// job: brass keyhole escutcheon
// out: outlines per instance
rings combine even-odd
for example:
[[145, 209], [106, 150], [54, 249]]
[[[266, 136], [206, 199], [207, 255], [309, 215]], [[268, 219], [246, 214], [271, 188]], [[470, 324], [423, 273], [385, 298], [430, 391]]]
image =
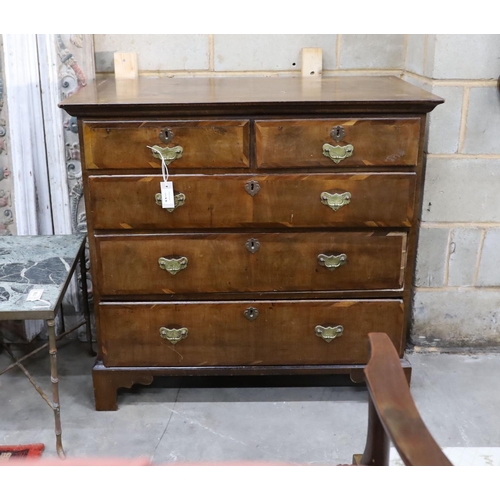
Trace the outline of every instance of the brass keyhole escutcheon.
[[344, 127], [340, 126], [334, 126], [330, 134], [331, 137], [337, 142], [339, 142], [345, 137], [346, 133]]
[[245, 246], [248, 251], [253, 254], [257, 252], [258, 251], [260, 247], [260, 243], [257, 239], [253, 238], [251, 238], [246, 242]]
[[173, 139], [175, 134], [173, 132], [170, 128], [166, 127], [167, 128], [162, 129], [159, 135], [160, 140], [166, 144], [169, 144]]
[[250, 321], [254, 321], [258, 317], [259, 313], [257, 309], [253, 307], [249, 307], [243, 313], [246, 319]]
[[253, 197], [260, 191], [260, 186], [258, 182], [254, 180], [249, 180], [245, 185], [245, 191], [250, 195]]

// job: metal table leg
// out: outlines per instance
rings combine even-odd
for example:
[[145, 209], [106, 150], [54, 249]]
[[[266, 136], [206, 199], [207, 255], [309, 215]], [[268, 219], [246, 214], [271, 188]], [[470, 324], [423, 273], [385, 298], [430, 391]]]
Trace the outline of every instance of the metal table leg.
[[60, 406], [57, 365], [57, 353], [55, 329], [55, 320], [46, 320], [46, 322], [48, 329], [49, 343], [49, 347], [51, 370], [52, 396], [53, 401], [52, 406], [54, 413], [55, 424], [56, 446], [57, 453], [60, 458], [65, 458], [65, 453], [62, 444], [62, 433], [60, 415]]
[[[56, 447], [59, 457], [65, 458], [65, 453], [62, 446], [62, 436], [60, 418], [60, 407], [58, 389], [58, 382], [56, 356], [57, 350], [53, 346], [55, 342], [65, 337], [85, 324], [83, 321], [72, 329], [61, 334], [55, 339], [55, 320], [48, 320], [47, 323], [49, 334], [49, 342], [44, 344], [23, 357], [16, 359], [9, 346], [0, 342], [0, 347], [3, 347], [14, 362], [6, 368], [0, 372], [0, 376], [16, 366], [21, 369], [35, 389], [39, 393], [42, 398], [54, 412], [55, 419], [56, 439]], [[22, 362], [36, 354], [42, 350], [46, 349], [48, 345], [51, 356], [51, 377], [53, 393], [53, 401], [48, 397], [23, 365]], [[52, 333], [51, 333], [50, 322], [53, 322]]]
[[60, 312], [60, 322], [61, 322], [60, 326], [60, 330], [61, 332], [65, 332], [66, 331], [64, 314], [62, 305], [61, 303], [59, 314]]

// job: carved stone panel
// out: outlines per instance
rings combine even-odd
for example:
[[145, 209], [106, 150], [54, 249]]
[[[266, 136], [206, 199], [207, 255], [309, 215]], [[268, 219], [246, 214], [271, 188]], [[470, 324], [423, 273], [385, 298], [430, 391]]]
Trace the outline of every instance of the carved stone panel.
[[8, 144], [9, 140], [8, 127], [8, 113], [5, 96], [7, 91], [4, 84], [5, 80], [4, 73], [2, 36], [0, 34], [0, 236], [16, 234], [15, 220], [13, 202], [13, 182], [11, 174], [11, 167], [8, 152], [9, 148]]

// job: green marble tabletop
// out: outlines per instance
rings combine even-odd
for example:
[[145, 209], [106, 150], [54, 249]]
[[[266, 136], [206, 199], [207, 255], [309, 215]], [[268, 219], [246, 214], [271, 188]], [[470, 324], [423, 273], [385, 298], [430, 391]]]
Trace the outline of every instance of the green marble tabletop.
[[50, 319], [54, 317], [76, 266], [77, 260], [85, 241], [85, 235], [51, 235], [49, 236], [10, 236], [0, 237], [0, 320], [7, 319]]

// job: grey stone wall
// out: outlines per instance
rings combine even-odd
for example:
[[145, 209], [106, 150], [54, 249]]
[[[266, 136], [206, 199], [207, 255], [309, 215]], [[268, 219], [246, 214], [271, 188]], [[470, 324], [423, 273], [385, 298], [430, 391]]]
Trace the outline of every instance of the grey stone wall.
[[500, 328], [497, 323], [500, 300], [500, 94], [495, 87], [500, 71], [500, 35], [94, 35], [97, 72], [113, 72], [113, 51], [137, 51], [140, 72], [144, 74], [184, 75], [235, 74], [279, 75], [300, 73], [301, 47], [322, 47], [324, 57], [324, 74], [391, 74], [399, 76], [444, 98], [446, 102], [430, 115], [427, 143], [427, 170], [415, 284], [416, 288], [411, 339], [418, 346], [500, 346]]

